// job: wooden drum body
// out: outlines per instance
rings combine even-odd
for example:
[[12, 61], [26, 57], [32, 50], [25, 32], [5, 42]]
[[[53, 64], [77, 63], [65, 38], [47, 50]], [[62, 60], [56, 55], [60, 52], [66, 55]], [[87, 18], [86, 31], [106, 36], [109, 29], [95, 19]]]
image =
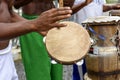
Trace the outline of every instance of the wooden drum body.
[[94, 44], [91, 46], [93, 50], [93, 51], [86, 56], [85, 61], [86, 59], [86, 64], [88, 73], [88, 77], [92, 79], [93, 80], [120, 80], [120, 55], [118, 54], [116, 45], [115, 41], [116, 37], [115, 37], [118, 29], [120, 17], [116, 16], [112, 17], [111, 15], [111, 17], [107, 16], [101, 16], [99, 17], [87, 19], [84, 23], [83, 21], [83, 25], [86, 25], [86, 28], [89, 29], [89, 33], [92, 39], [95, 40], [95, 44]]
[[116, 47], [103, 47], [105, 48], [101, 47], [98, 47], [98, 53], [100, 54], [96, 55], [92, 54], [88, 54], [86, 58], [85, 57], [88, 74], [88, 78], [89, 77], [93, 80], [120, 80], [120, 56], [118, 56]]

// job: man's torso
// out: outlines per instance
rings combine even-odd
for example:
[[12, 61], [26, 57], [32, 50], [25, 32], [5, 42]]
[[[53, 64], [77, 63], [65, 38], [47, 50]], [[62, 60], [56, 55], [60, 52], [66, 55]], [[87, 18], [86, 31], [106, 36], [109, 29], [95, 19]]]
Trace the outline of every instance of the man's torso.
[[40, 15], [41, 13], [54, 7], [53, 1], [46, 2], [42, 1], [44, 2], [38, 1], [34, 1], [32, 2], [27, 5], [23, 6], [22, 10], [23, 8], [23, 13], [30, 15]]

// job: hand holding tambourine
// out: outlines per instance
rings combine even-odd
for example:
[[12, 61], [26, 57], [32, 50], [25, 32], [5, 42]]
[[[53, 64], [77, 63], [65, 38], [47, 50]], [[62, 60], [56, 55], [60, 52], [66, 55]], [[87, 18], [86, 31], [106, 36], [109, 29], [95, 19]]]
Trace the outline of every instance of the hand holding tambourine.
[[48, 31], [47, 36], [46, 34], [45, 44], [46, 42], [46, 47], [50, 56], [59, 63], [64, 64], [73, 64], [85, 57], [85, 56], [87, 53], [90, 47], [91, 42], [90, 41], [90, 37], [86, 29], [85, 29], [80, 25], [76, 23], [68, 21], [65, 21], [60, 23], [64, 23], [68, 25], [65, 27], [59, 28], [61, 29], [55, 28], [54, 28]]
[[[84, 58], [88, 51], [90, 47], [91, 42], [90, 41], [90, 37], [86, 29], [81, 26], [81, 25], [74, 22], [66, 21], [62, 21], [59, 23], [63, 23], [67, 25], [66, 27], [62, 27], [58, 29], [59, 28], [53, 28], [50, 30], [48, 32], [46, 36], [45, 42], [47, 50], [51, 58], [52, 58], [59, 63], [62, 64], [68, 65], [69, 64], [73, 64]], [[63, 1], [61, 0], [59, 2], [61, 7], [62, 5], [63, 7]]]

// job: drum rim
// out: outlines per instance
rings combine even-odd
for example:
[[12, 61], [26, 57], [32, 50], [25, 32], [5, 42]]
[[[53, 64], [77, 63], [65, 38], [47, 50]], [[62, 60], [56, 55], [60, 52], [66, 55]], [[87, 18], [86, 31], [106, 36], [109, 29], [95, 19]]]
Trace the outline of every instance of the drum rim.
[[[53, 56], [50, 52], [49, 54], [48, 48], [47, 51], [48, 51], [48, 55], [57, 62], [64, 65], [71, 65], [76, 63], [84, 58], [85, 58], [85, 57], [88, 53], [89, 50], [91, 46], [90, 44], [91, 44], [90, 40], [89, 43], [87, 50], [86, 48], [86, 53], [84, 53], [84, 55], [78, 59], [66, 61], [62, 60], [64, 61], [57, 59], [59, 58], [54, 57], [54, 54]], [[71, 21], [63, 21], [66, 22], [73, 22]], [[44, 44], [46, 45], [46, 49], [47, 47], [47, 44]], [[90, 38], [89, 32], [88, 35]], [[78, 23], [77, 22], [77, 24], [78, 24]], [[86, 30], [86, 32], [87, 32], [87, 31]]]
[[[61, 61], [56, 58], [53, 56], [48, 52], [48, 55], [53, 59], [60, 64], [65, 65], [71, 65], [76, 63], [84, 58], [85, 58], [86, 55], [88, 55], [88, 53], [90, 46], [89, 47], [87, 52], [86, 50], [86, 54], [82, 57], [80, 58], [82, 59], [77, 59], [73, 61], [68, 61], [70, 62], [66, 61]], [[47, 49], [47, 51], [48, 51], [48, 50]]]
[[117, 27], [119, 20], [118, 22], [114, 21], [109, 21], [111, 22], [100, 22], [102, 23], [98, 22], [94, 22], [82, 23], [83, 27], [84, 25], [89, 26], [103, 26], [116, 25]]

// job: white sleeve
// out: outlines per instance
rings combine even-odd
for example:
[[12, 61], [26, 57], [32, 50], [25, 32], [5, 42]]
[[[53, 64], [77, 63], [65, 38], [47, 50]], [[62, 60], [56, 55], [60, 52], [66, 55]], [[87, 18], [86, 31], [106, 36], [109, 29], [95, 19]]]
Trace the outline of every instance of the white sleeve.
[[106, 2], [106, 0], [92, 0], [97, 4], [105, 4]]
[[86, 0], [75, 0], [74, 5], [76, 5], [85, 1]]

